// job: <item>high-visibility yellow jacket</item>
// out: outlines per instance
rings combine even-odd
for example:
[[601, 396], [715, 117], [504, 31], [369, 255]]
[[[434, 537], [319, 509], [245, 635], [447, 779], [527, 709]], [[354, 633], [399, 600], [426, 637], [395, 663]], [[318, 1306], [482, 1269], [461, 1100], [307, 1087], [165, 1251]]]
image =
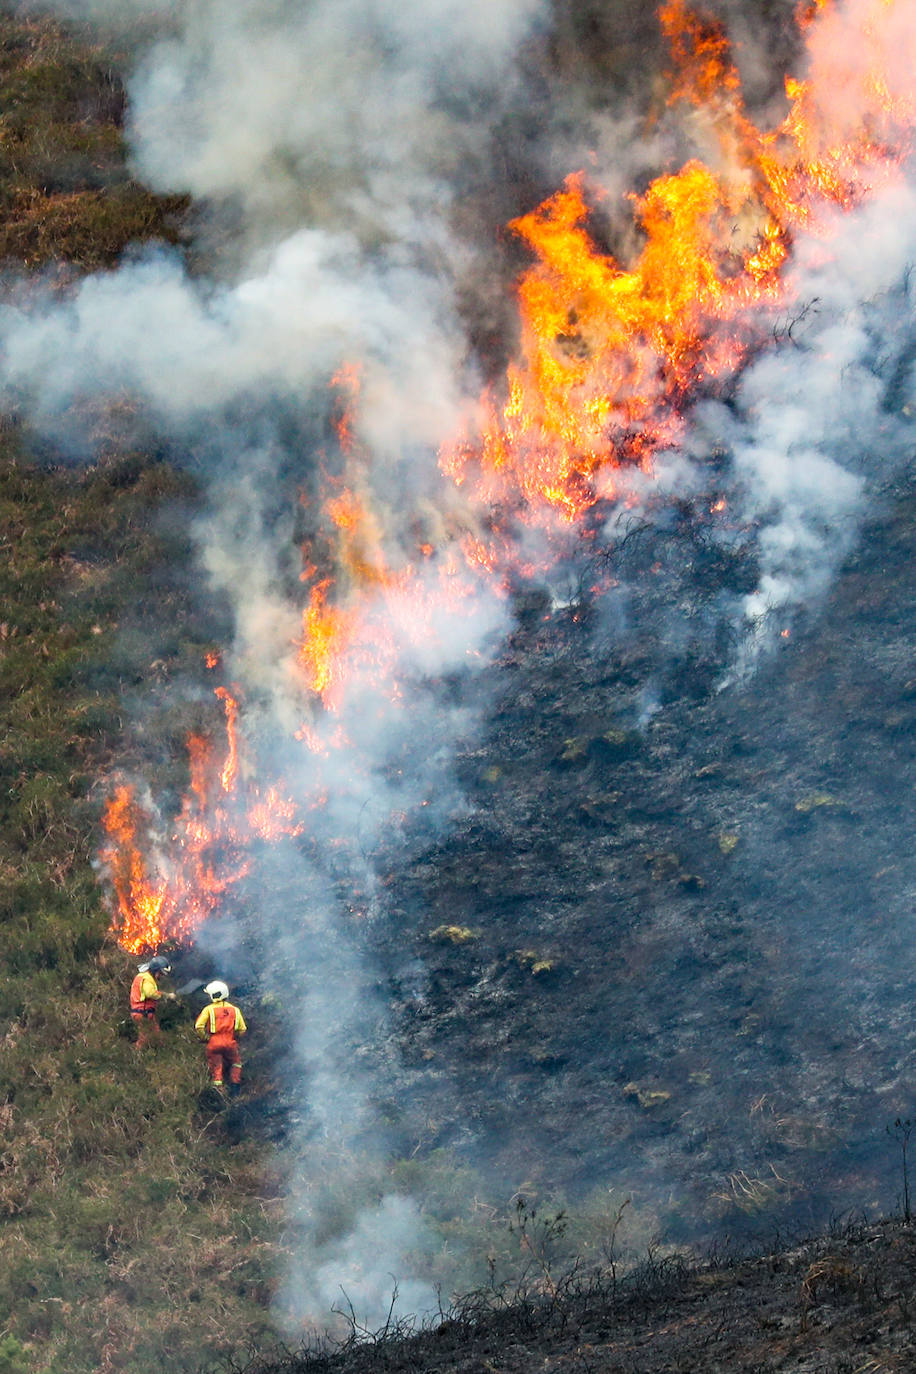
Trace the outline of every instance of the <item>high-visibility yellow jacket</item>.
[[154, 1010], [156, 1002], [164, 995], [159, 989], [155, 978], [151, 972], [145, 972], [136, 974], [133, 980], [130, 992], [130, 1002], [131, 1010]]
[[226, 1001], [218, 1001], [203, 1009], [195, 1022], [195, 1030], [201, 1039], [211, 1040], [215, 1037], [228, 1043], [248, 1030], [241, 1012], [237, 1007]]

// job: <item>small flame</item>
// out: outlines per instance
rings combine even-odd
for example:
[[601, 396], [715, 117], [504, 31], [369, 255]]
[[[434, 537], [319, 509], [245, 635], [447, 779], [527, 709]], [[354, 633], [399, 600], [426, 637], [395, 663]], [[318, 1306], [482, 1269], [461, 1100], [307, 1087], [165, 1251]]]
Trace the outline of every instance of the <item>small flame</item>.
[[344, 453], [352, 453], [357, 447], [354, 435], [354, 420], [362, 385], [361, 369], [359, 365], [353, 362], [347, 362], [340, 367], [331, 379], [331, 385], [339, 391], [341, 398], [341, 408], [335, 426], [341, 449]]
[[196, 732], [188, 737], [189, 787], [165, 844], [157, 842], [153, 814], [140, 804], [133, 786], [119, 783], [106, 806], [102, 821], [107, 838], [99, 853], [115, 896], [116, 910], [113, 928], [120, 945], [134, 953], [155, 949], [169, 941], [191, 942], [198, 927], [222, 908], [227, 895], [251, 872], [250, 848], [255, 839], [270, 841], [301, 835], [304, 826], [296, 819], [296, 805], [274, 785], [262, 792], [257, 786], [239, 787], [238, 701], [223, 687], [214, 692], [223, 705], [226, 723], [226, 748], [222, 761], [212, 741]]
[[[305, 686], [329, 713], [339, 713], [349, 687], [356, 682], [370, 685], [393, 701], [401, 698], [398, 667], [403, 646], [437, 642], [439, 623], [470, 603], [475, 580], [481, 568], [494, 569], [497, 560], [481, 539], [458, 543], [465, 556], [466, 568], [457, 549], [447, 547], [436, 556], [436, 546], [418, 533], [415, 558], [393, 565], [386, 545], [383, 522], [374, 509], [368, 476], [369, 461], [355, 440], [360, 394], [358, 370], [348, 366], [336, 375], [333, 385], [346, 391], [346, 413], [337, 425], [346, 469], [343, 479], [326, 478], [330, 489], [320, 506], [324, 535], [336, 576], [318, 576], [319, 557], [313, 542], [303, 548], [303, 579], [309, 587], [307, 604], [303, 610], [298, 659]], [[324, 754], [329, 746], [329, 737], [307, 724], [298, 735], [314, 753]]]
[[304, 633], [299, 655], [307, 687], [333, 709], [341, 682], [340, 664], [353, 640], [354, 619], [344, 610], [328, 603], [328, 593], [332, 583], [329, 577], [312, 586], [309, 604], [305, 611], [303, 625]]
[[228, 745], [226, 760], [220, 774], [220, 780], [224, 791], [228, 794], [233, 794], [237, 783], [239, 763], [237, 726], [238, 716], [238, 702], [225, 687], [215, 688], [215, 694], [224, 704]]

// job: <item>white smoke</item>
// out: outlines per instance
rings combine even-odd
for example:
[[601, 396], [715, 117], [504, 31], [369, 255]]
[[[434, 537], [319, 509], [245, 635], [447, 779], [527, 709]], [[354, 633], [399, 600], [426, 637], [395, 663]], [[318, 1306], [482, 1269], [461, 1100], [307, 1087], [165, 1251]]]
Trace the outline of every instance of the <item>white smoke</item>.
[[[274, 404], [304, 416], [322, 406], [328, 381], [343, 361], [359, 359], [364, 369], [358, 437], [369, 457], [371, 486], [394, 515], [385, 550], [397, 570], [412, 552], [398, 540], [435, 489], [437, 446], [458, 428], [469, 348], [457, 303], [456, 279], [469, 250], [453, 234], [450, 213], [486, 166], [491, 139], [518, 86], [514, 56], [545, 14], [543, 0], [320, 0], [189, 0], [182, 5], [70, 0], [63, 12], [164, 24], [146, 43], [130, 86], [130, 134], [136, 171], [155, 189], [187, 191], [242, 216], [244, 264], [216, 281], [191, 279], [177, 254], [156, 250], [79, 285], [62, 304], [36, 295], [0, 310], [3, 385], [37, 422], [69, 434], [84, 400], [125, 390], [141, 400], [159, 427], [191, 447], [213, 469], [211, 512], [197, 527], [202, 567], [234, 608], [236, 631], [228, 666], [254, 695], [249, 722], [268, 750], [283, 738], [282, 771], [299, 798], [328, 793], [317, 831], [347, 838], [357, 858], [351, 871], [372, 895], [374, 850], [391, 839], [392, 815], [430, 802], [440, 824], [463, 805], [447, 771], [457, 741], [473, 735], [474, 713], [440, 699], [435, 679], [487, 660], [508, 625], [507, 606], [484, 580], [420, 629], [389, 589], [365, 596], [361, 632], [383, 629], [394, 646], [390, 681], [357, 672], [336, 717], [314, 722], [320, 745], [339, 729], [348, 743], [325, 753], [290, 743], [303, 713], [294, 657], [299, 624], [289, 596], [294, 515], [278, 519], [274, 507], [281, 468], [313, 469], [318, 451], [301, 453], [266, 420]], [[661, 487], [696, 488], [709, 450], [724, 443], [732, 456], [730, 509], [755, 538], [762, 578], [740, 610], [751, 626], [744, 662], [760, 648], [755, 628], [769, 612], [789, 612], [822, 593], [853, 539], [872, 485], [899, 456], [902, 420], [884, 409], [888, 365], [878, 342], [888, 315], [883, 296], [898, 287], [916, 250], [913, 191], [902, 181], [819, 237], [799, 238], [791, 284], [806, 318], [744, 374], [729, 407], [706, 405], [684, 450], [661, 463]], [[303, 1169], [289, 1189], [301, 1241], [284, 1298], [293, 1325], [323, 1313], [343, 1289], [369, 1326], [383, 1321], [395, 1283], [405, 1311], [431, 1310], [434, 1296], [419, 1274], [426, 1244], [420, 1206], [386, 1191], [367, 1199], [383, 1170], [384, 1138], [371, 1147], [373, 1087], [350, 1054], [367, 1018], [385, 1030], [332, 882], [291, 854], [281, 889], [297, 902], [267, 901], [272, 969], [299, 967], [290, 989], [302, 1012], [296, 1064], [308, 1095], [307, 1168], [322, 1162], [331, 1192], [351, 1183], [353, 1204], [336, 1217]], [[431, 591], [444, 569], [441, 550], [423, 572]], [[865, 434], [883, 434], [880, 454], [863, 451]], [[906, 23], [896, 43], [913, 39]]]
[[[210, 513], [196, 526], [201, 560], [212, 586], [234, 606], [236, 633], [226, 664], [249, 698], [244, 727], [299, 799], [326, 798], [309, 835], [345, 848], [346, 888], [360, 888], [371, 909], [378, 846], [397, 847], [399, 814], [441, 826], [464, 806], [449, 767], [457, 742], [473, 734], [476, 713], [438, 698], [436, 678], [486, 662], [508, 623], [505, 602], [481, 582], [470, 596], [438, 597], [450, 574], [435, 552], [413, 584], [432, 609], [420, 622], [393, 585], [362, 600], [360, 634], [385, 636], [393, 668], [390, 682], [356, 671], [336, 715], [314, 720], [310, 748], [293, 738], [308, 710], [295, 664], [300, 627], [288, 591], [295, 579], [294, 486], [286, 477], [290, 514], [277, 517], [279, 471], [308, 477], [320, 460], [322, 429], [329, 380], [343, 362], [359, 362], [358, 437], [376, 503], [391, 516], [382, 533], [386, 561], [396, 574], [416, 547], [398, 538], [431, 498], [438, 444], [458, 427], [468, 346], [455, 304], [456, 270], [464, 259], [448, 218], [463, 184], [471, 184], [515, 82], [513, 56], [545, 8], [541, 0], [344, 0], [286, 3], [282, 0], [190, 0], [182, 6], [71, 1], [62, 12], [141, 26], [142, 52], [129, 85], [129, 131], [136, 172], [154, 189], [176, 188], [222, 204], [242, 223], [241, 248], [218, 281], [191, 278], [176, 253], [147, 250], [115, 271], [82, 281], [64, 302], [26, 293], [0, 311], [4, 387], [35, 421], [77, 445], [83, 402], [127, 391], [160, 430], [191, 450], [210, 473]], [[358, 1065], [368, 1022], [379, 1039], [385, 1028], [339, 887], [295, 849], [280, 847], [256, 903], [265, 983], [282, 986], [299, 1024], [291, 1091], [303, 1097], [303, 1166], [289, 1180], [289, 1207], [301, 1241], [284, 1298], [292, 1330], [309, 1317], [322, 1325], [344, 1289], [369, 1325], [383, 1321], [396, 1283], [401, 1310], [428, 1311], [435, 1295], [413, 1277], [425, 1247], [418, 1205], [384, 1191], [385, 1139], [372, 1117], [374, 1084]], [[213, 958], [231, 967], [236, 933], [215, 921], [201, 938]], [[298, 440], [278, 432], [277, 411], [295, 415]], [[340, 1211], [339, 1198], [349, 1184], [351, 1205]]]
[[[496, 114], [516, 88], [513, 55], [546, 13], [546, 0], [410, 0], [402, 5], [386, 0], [240, 0], [229, 7], [218, 0], [191, 0], [172, 8], [135, 0], [126, 16], [164, 20], [165, 34], [149, 42], [130, 83], [130, 135], [137, 172], [154, 190], [178, 189], [206, 199], [229, 199], [257, 223], [256, 244], [272, 238], [280, 224], [348, 225], [369, 243], [388, 238], [447, 254], [449, 246], [441, 228], [441, 211], [474, 176], [474, 164], [485, 152]], [[123, 23], [126, 11], [106, 0], [68, 0], [63, 9]]]
[[436, 1312], [439, 1300], [434, 1287], [419, 1280], [399, 1281], [398, 1275], [404, 1273], [405, 1260], [424, 1246], [424, 1223], [414, 1200], [391, 1194], [382, 1197], [378, 1204], [360, 1213], [353, 1229], [329, 1260], [315, 1262], [314, 1255], [300, 1254], [294, 1259], [285, 1292], [280, 1297], [281, 1308], [286, 1304], [294, 1314], [305, 1310], [315, 1312], [338, 1311], [357, 1329], [368, 1334], [381, 1328], [390, 1316], [394, 1320], [417, 1318]]
[[751, 668], [760, 652], [790, 623], [795, 610], [817, 604], [855, 541], [863, 518], [874, 506], [876, 494], [906, 459], [910, 442], [908, 418], [889, 396], [894, 375], [916, 328], [916, 309], [907, 289], [909, 271], [916, 258], [916, 190], [902, 178], [858, 210], [821, 224], [819, 236], [799, 240], [788, 284], [796, 318], [781, 321], [782, 340], [742, 374], [730, 412], [714, 416], [710, 407], [703, 415], [705, 432], [733, 453], [733, 513], [753, 531], [761, 570], [757, 588], [744, 599], [742, 610], [750, 628], [739, 650], [738, 675]]
[[[853, 542], [876, 489], [902, 463], [908, 441], [905, 419], [889, 394], [895, 374], [912, 343], [916, 319], [907, 281], [916, 260], [916, 189], [904, 166], [897, 175], [884, 166], [877, 175], [890, 181], [878, 190], [865, 179], [863, 203], [851, 213], [823, 214], [796, 243], [788, 280], [789, 298], [798, 302], [796, 322], [785, 321], [785, 346], [765, 356], [743, 375], [737, 399], [739, 430], [732, 440], [745, 517], [760, 524], [761, 582], [745, 604], [746, 616], [757, 625], [766, 614], [817, 601]], [[916, 24], [907, 5], [875, 6], [872, 0], [851, 0], [820, 15], [810, 39], [808, 80], [815, 95], [815, 127], [827, 131], [837, 147], [873, 129], [877, 98], [892, 128], [905, 126], [914, 116], [911, 75], [916, 55]]]
[[[916, 337], [916, 307], [908, 284], [916, 259], [916, 188], [911, 161], [894, 168], [891, 156], [878, 170], [845, 170], [854, 209], [812, 209], [810, 221], [795, 237], [785, 278], [784, 303], [770, 321], [770, 339], [766, 341], [766, 310], [761, 306], [757, 326], [765, 343], [761, 355], [741, 372], [727, 405], [703, 402], [696, 408], [679, 452], [662, 454], [647, 482], [642, 473], [626, 480], [637, 502], [668, 491], [684, 495], [704, 490], [704, 474], [716, 453], [729, 452], [730, 468], [716, 482], [727, 497], [724, 540], [733, 541], [738, 528], [753, 549], [761, 569], [757, 587], [737, 607], [744, 624], [735, 663], [725, 682], [745, 677], [801, 609], [818, 605], [882, 488], [908, 458], [909, 417], [888, 393], [903, 386], [898, 372]], [[909, 75], [916, 60], [916, 25], [907, 6], [876, 6], [875, 0], [851, 0], [821, 13], [808, 41], [809, 122], [829, 144], [855, 146], [864, 133], [872, 139], [877, 96], [887, 112], [890, 145], [916, 114]], [[607, 528], [614, 537], [616, 514]]]
[[67, 302], [50, 312], [39, 297], [24, 307], [5, 306], [2, 315], [6, 378], [34, 415], [50, 423], [87, 397], [126, 388], [150, 407], [159, 425], [176, 432], [246, 395], [301, 402], [313, 386], [325, 382], [343, 359], [356, 356], [385, 372], [374, 390], [379, 402], [367, 423], [395, 449], [399, 443], [429, 444], [456, 413], [455, 379], [462, 343], [453, 320], [447, 319], [447, 293], [430, 278], [387, 263], [364, 263], [352, 241], [306, 229], [279, 245], [260, 272], [226, 288], [190, 281], [173, 253], [157, 252], [114, 273], [86, 279]]

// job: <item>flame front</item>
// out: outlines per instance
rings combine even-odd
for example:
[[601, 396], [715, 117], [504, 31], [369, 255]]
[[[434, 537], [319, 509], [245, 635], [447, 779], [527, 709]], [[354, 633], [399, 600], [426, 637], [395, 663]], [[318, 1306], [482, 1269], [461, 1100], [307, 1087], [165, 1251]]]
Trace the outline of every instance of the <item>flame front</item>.
[[161, 945], [173, 929], [167, 904], [167, 884], [150, 876], [145, 856], [148, 818], [139, 806], [133, 788], [125, 784], [118, 787], [105, 808], [103, 826], [108, 838], [100, 853], [101, 860], [106, 866], [117, 904], [116, 926], [119, 942], [126, 949], [134, 953]]
[[[717, 392], [733, 377], [787, 295], [780, 275], [798, 229], [814, 227], [824, 207], [849, 207], [891, 174], [909, 146], [915, 111], [909, 84], [891, 82], [883, 69], [895, 0], [871, 0], [864, 25], [867, 51], [854, 70], [855, 92], [867, 116], [855, 124], [822, 98], [836, 76], [826, 56], [836, 48], [830, 34], [814, 51], [809, 82], [788, 81], [789, 112], [776, 130], [760, 132], [744, 112], [739, 77], [720, 27], [693, 14], [681, 0], [666, 0], [659, 15], [675, 64], [669, 104], [689, 104], [697, 113], [692, 129], [708, 151], [708, 161], [690, 160], [677, 172], [659, 177], [633, 202], [644, 247], [629, 271], [597, 247], [588, 231], [587, 181], [581, 172], [567, 179], [564, 189], [509, 226], [532, 249], [536, 260], [519, 283], [520, 358], [507, 369], [503, 400], [483, 396], [481, 433], [442, 448], [442, 469], [485, 505], [510, 504], [523, 518], [577, 520], [596, 501], [614, 496], [616, 470], [626, 463], [649, 468], [654, 453], [678, 440], [685, 401], [703, 390]], [[821, 24], [840, 23], [826, 3], [817, 6]]]
[[[673, 58], [668, 106], [679, 113], [697, 151], [680, 169], [667, 171], [631, 200], [640, 249], [627, 267], [600, 245], [589, 207], [602, 196], [580, 170], [537, 208], [513, 220], [509, 228], [533, 255], [517, 286], [519, 346], [501, 384], [485, 391], [465, 432], [441, 447], [442, 511], [464, 510], [461, 520], [431, 533], [418, 510], [407, 523], [417, 534], [411, 549], [392, 537], [358, 428], [364, 376], [358, 363], [342, 367], [332, 380], [341, 474], [328, 477], [302, 563], [306, 596], [296, 657], [305, 717], [296, 738], [316, 757], [347, 746], [347, 703], [364, 712], [375, 698], [398, 702], [410, 663], [422, 665], [424, 648], [448, 639], [457, 618], [472, 611], [479, 584], [500, 589], [526, 570], [512, 527], [535, 524], [551, 538], [587, 526], [590, 510], [615, 498], [628, 467], [650, 474], [656, 453], [679, 442], [690, 402], [699, 396], [721, 394], [792, 302], [786, 267], [802, 234], [830, 251], [831, 221], [896, 175], [916, 121], [910, 62], [902, 60], [906, 0], [852, 0], [843, 11], [817, 0], [798, 10], [809, 49], [807, 79], [786, 81], [786, 114], [776, 127], [762, 131], [749, 119], [722, 27], [693, 13], [682, 0], [665, 0], [658, 15]], [[250, 869], [252, 843], [300, 834], [295, 808], [279, 788], [244, 785], [238, 695], [219, 687], [227, 737], [224, 752], [199, 735], [189, 739], [190, 788], [166, 838], [157, 843], [150, 815], [127, 785], [117, 787], [106, 810], [103, 860], [115, 895], [117, 937], [131, 951], [191, 937]], [[318, 785], [302, 804], [323, 804]]]

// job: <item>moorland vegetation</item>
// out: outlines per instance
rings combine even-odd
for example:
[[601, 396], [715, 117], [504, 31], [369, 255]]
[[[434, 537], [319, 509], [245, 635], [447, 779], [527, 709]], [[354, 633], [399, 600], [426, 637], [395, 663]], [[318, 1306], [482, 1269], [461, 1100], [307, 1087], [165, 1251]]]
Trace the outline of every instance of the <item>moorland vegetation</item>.
[[[156, 453], [136, 451], [100, 419], [89, 460], [76, 464], [5, 415], [0, 426], [0, 963], [0, 1371], [197, 1370], [202, 1360], [272, 1333], [268, 1312], [279, 1231], [261, 1144], [220, 1140], [218, 1118], [194, 1108], [205, 1077], [199, 1049], [180, 1017], [157, 1052], [136, 1053], [126, 1016], [126, 993], [135, 963], [114, 942], [96, 866], [104, 778], [124, 756], [124, 699], [145, 680], [160, 682], [203, 663], [202, 626], [191, 618], [181, 576], [190, 559], [185, 523], [196, 499], [193, 482]], [[79, 274], [109, 265], [132, 243], [181, 238], [183, 201], [153, 196], [127, 171], [118, 55], [47, 19], [24, 19], [0, 14], [0, 251], [10, 291], [23, 291], [23, 274], [38, 274], [63, 288]]]

